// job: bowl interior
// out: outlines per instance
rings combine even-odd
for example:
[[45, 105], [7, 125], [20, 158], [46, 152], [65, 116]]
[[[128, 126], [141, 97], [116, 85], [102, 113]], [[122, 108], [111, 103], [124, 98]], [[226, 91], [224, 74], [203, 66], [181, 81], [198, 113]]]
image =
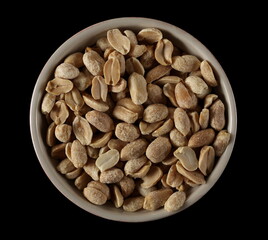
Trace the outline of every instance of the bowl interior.
[[[91, 213], [101, 217], [113, 220], [131, 222], [135, 222], [148, 221], [162, 218], [172, 215], [189, 207], [205, 195], [216, 182], [225, 168], [229, 160], [235, 141], [237, 121], [235, 99], [229, 81], [224, 71], [216, 59], [208, 49], [192, 36], [176, 26], [160, 21], [154, 19], [142, 18], [118, 18], [105, 21], [91, 26], [77, 33], [61, 45], [49, 59], [42, 70], [37, 80], [32, 97], [30, 113], [30, 125], [33, 144], [38, 158], [42, 167], [49, 178], [62, 194], [78, 206]], [[108, 204], [103, 206], [96, 206], [90, 203], [83, 197], [82, 193], [78, 190], [63, 176], [54, 169], [58, 162], [50, 157], [50, 152], [45, 143], [46, 125], [44, 117], [40, 110], [41, 101], [44, 94], [44, 90], [47, 82], [51, 77], [54, 72], [56, 66], [68, 55], [74, 52], [81, 51], [87, 46], [94, 44], [98, 38], [105, 36], [107, 30], [114, 28], [118, 28], [123, 30], [130, 29], [136, 32], [146, 27], [155, 27], [160, 29], [166, 38], [170, 39], [175, 45], [188, 53], [196, 56], [200, 59], [205, 59], [209, 61], [213, 67], [215, 75], [220, 84], [217, 90], [225, 104], [226, 110], [227, 129], [231, 134], [231, 140], [226, 150], [215, 166], [213, 171], [207, 179], [207, 183], [192, 189], [184, 206], [178, 212], [169, 213], [162, 209], [152, 212], [144, 211], [140, 211], [133, 213], [126, 212], [120, 209], [117, 209]]]

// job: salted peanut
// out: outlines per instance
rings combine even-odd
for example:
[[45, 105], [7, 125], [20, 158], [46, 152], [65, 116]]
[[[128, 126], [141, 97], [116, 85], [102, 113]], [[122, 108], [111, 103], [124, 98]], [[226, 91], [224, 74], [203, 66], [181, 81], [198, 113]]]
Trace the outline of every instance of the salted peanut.
[[154, 191], [158, 189], [157, 188], [156, 186], [153, 186], [149, 188], [145, 188], [141, 187], [140, 183], [138, 183], [136, 187], [137, 190], [140, 195], [144, 197], [149, 194], [149, 193]]
[[105, 171], [101, 172], [100, 177], [100, 182], [103, 183], [110, 184], [119, 182], [124, 176], [124, 174], [122, 170], [118, 168], [114, 168], [116, 167], [112, 168], [111, 168]]
[[[182, 178], [184, 178], [184, 182], [177, 188], [175, 188], [179, 191], [187, 193], [186, 192], [192, 187], [186, 183], [185, 179], [188, 179], [184, 177]], [[197, 184], [196, 184], [191, 181], [195, 186], [194, 187], [199, 185]]]
[[195, 70], [197, 71], [193, 71], [189, 73], [189, 76], [196, 76], [202, 78], [203, 78], [203, 77], [200, 70]]
[[70, 140], [72, 131], [72, 127], [70, 125], [66, 124], [59, 124], [61, 125], [57, 125], [55, 129], [55, 135], [57, 139], [61, 142], [68, 142]]
[[65, 174], [72, 171], [76, 169], [72, 162], [67, 158], [66, 158], [60, 162], [57, 166], [56, 168], [61, 174]]
[[101, 49], [95, 45], [96, 46], [87, 47], [89, 46], [86, 47], [84, 51], [85, 51], [85, 53], [93, 50], [93, 51], [97, 52], [101, 57], [103, 53]]
[[166, 104], [166, 99], [163, 93], [163, 92], [162, 88], [155, 84], [150, 84], [152, 83], [148, 84], [147, 85], [148, 98], [145, 104], [153, 104], [157, 103]]
[[140, 121], [139, 125], [139, 129], [140, 129], [142, 135], [148, 135], [150, 134], [160, 127], [164, 122], [165, 121], [161, 121], [153, 123], [147, 123], [143, 121]]
[[138, 43], [138, 41], [135, 33], [131, 30], [125, 30], [123, 33], [127, 36], [130, 41], [131, 45], [137, 45]]
[[68, 79], [72, 79], [76, 78], [79, 74], [79, 69], [73, 65], [69, 63], [64, 62], [57, 66], [57, 67], [55, 71], [55, 77], [58, 78]]
[[175, 96], [177, 103], [181, 108], [186, 109], [194, 109], [197, 105], [198, 100], [197, 99], [196, 95], [189, 89], [184, 85], [182, 81], [178, 83], [177, 82], [175, 89]]
[[181, 108], [178, 107], [174, 112], [174, 123], [177, 130], [184, 136], [188, 135], [188, 134], [190, 131], [191, 127], [191, 123], [189, 117], [186, 112], [186, 111]]
[[111, 149], [106, 145], [102, 147], [99, 149], [99, 155], [101, 155], [109, 151]]
[[51, 152], [51, 157], [55, 159], [65, 159], [66, 157], [65, 151], [66, 143], [59, 143], [61, 144], [57, 144], [53, 146], [52, 145]]
[[80, 68], [80, 67], [84, 66], [83, 59], [83, 53], [81, 52], [76, 52], [72, 54], [71, 54], [64, 59], [64, 63], [68, 63], [76, 67], [76, 68]]
[[41, 106], [41, 110], [43, 114], [49, 114], [53, 107], [55, 103], [56, 99], [56, 95], [50, 94], [51, 93], [46, 93], [44, 97], [43, 98]]
[[124, 197], [123, 197], [121, 192], [120, 191], [119, 187], [115, 185], [112, 185], [111, 190], [112, 198], [112, 202], [113, 202], [115, 207], [118, 208], [119, 208], [123, 205], [124, 201]]
[[81, 72], [79, 73], [78, 77], [77, 77], [72, 81], [75, 87], [80, 91], [85, 91], [90, 85], [91, 87], [92, 81], [92, 80], [94, 77], [86, 68], [85, 72], [87, 73]]
[[169, 119], [167, 120], [163, 123], [161, 127], [157, 128], [156, 130], [152, 132], [152, 136], [154, 137], [158, 137], [164, 135], [168, 133], [173, 129], [174, 125], [174, 123], [172, 119]]
[[210, 125], [213, 128], [218, 131], [222, 130], [224, 128], [225, 124], [225, 107], [223, 103], [220, 99], [218, 99], [213, 103], [209, 109]]
[[118, 59], [120, 66], [120, 74], [122, 77], [125, 73], [126, 67], [126, 61], [124, 55], [123, 55], [117, 51], [113, 50], [115, 51], [113, 51], [108, 55], [108, 59], [113, 58], [114, 58]]
[[155, 51], [155, 58], [159, 64], [166, 66], [167, 65], [171, 65], [172, 63], [172, 55], [174, 47], [173, 46], [172, 42], [167, 39], [162, 39], [157, 42], [157, 43]]
[[209, 88], [205, 81], [201, 78], [197, 76], [190, 76], [185, 79], [185, 84], [192, 92], [196, 94], [197, 97], [202, 99], [207, 95], [208, 95], [211, 89], [212, 88]]
[[106, 48], [103, 54], [103, 58], [106, 60], [108, 60], [109, 55], [113, 52], [116, 51], [117, 52], [113, 47], [109, 47], [107, 48]]
[[131, 195], [133, 192], [135, 188], [135, 184], [134, 180], [130, 177], [125, 176], [117, 183], [120, 187], [121, 191], [123, 197], [125, 198]]
[[113, 85], [113, 86], [117, 84], [120, 79], [121, 74], [120, 63], [118, 59], [114, 57], [110, 58], [105, 62], [103, 69], [103, 71], [105, 82], [108, 85]]
[[201, 73], [204, 79], [209, 86], [216, 87], [218, 84], [216, 80], [212, 69], [210, 65], [207, 60], [203, 60], [200, 65], [200, 67]]
[[67, 173], [65, 175], [66, 178], [71, 180], [75, 179], [79, 176], [80, 176], [82, 172], [82, 168], [75, 168], [74, 170]]
[[152, 83], [152, 82], [157, 80], [166, 75], [171, 70], [171, 66], [169, 66], [157, 65], [157, 66], [148, 71], [146, 75], [146, 79], [147, 83]]
[[190, 55], [185, 55], [181, 56], [174, 56], [172, 59], [172, 68], [173, 68], [178, 71], [183, 72], [190, 72], [198, 70], [198, 69], [200, 66], [200, 62], [196, 56]]
[[225, 130], [221, 130], [217, 135], [214, 142], [213, 143], [213, 148], [214, 146], [216, 156], [219, 157], [221, 156], [227, 147], [229, 143], [231, 136], [231, 134]]
[[138, 196], [136, 197], [132, 197], [124, 200], [123, 209], [125, 211], [130, 212], [134, 212], [139, 210], [142, 209], [144, 202], [144, 197], [142, 196]]
[[140, 134], [139, 128], [132, 124], [126, 123], [120, 123], [116, 125], [115, 132], [116, 137], [123, 141], [127, 142], [131, 142], [139, 138]]
[[110, 116], [108, 114], [94, 110], [90, 111], [85, 115], [85, 116], [88, 122], [99, 130], [99, 131], [104, 132], [109, 132], [113, 130], [114, 130], [114, 123]]
[[206, 182], [204, 178], [204, 175], [198, 171], [197, 170], [193, 171], [189, 171], [185, 169], [179, 161], [176, 164], [177, 171], [182, 175], [189, 179], [193, 182], [199, 185], [201, 184], [205, 184]]
[[170, 186], [166, 183], [167, 175], [168, 174], [164, 174], [161, 179], [162, 180], [160, 180], [163, 187], [166, 188], [170, 188]]
[[168, 83], [171, 84], [176, 84], [180, 82], [181, 80], [182, 82], [182, 78], [178, 77], [179, 76], [175, 76], [167, 75], [169, 76], [165, 76], [154, 82], [154, 83], [158, 85], [163, 86]]
[[141, 138], [139, 138], [134, 141], [129, 143], [122, 149], [120, 154], [121, 160], [122, 161], [126, 161], [137, 158], [141, 157], [145, 152], [148, 145], [147, 141], [145, 139]]
[[163, 176], [163, 172], [162, 171], [159, 167], [155, 166], [151, 166], [150, 169], [146, 175], [142, 178], [143, 182], [141, 183], [141, 187], [144, 188], [149, 188], [157, 184], [157, 183], [161, 178]]
[[133, 102], [131, 98], [124, 98], [120, 100], [117, 103], [118, 106], [120, 106], [124, 107], [129, 110], [133, 112], [133, 113], [137, 113], [138, 114], [138, 118], [142, 118], [143, 116], [144, 107], [142, 105], [138, 105]]
[[111, 132], [103, 133], [99, 133], [93, 137], [91, 142], [90, 145], [91, 147], [96, 148], [101, 148], [107, 145], [107, 144], [111, 138], [113, 134], [112, 130]]
[[111, 149], [115, 149], [119, 151], [119, 152], [121, 151], [123, 147], [127, 145], [127, 142], [122, 141], [119, 139], [110, 139], [107, 146]]
[[143, 76], [144, 76], [145, 71], [143, 66], [138, 59], [134, 57], [131, 57], [127, 59], [125, 63], [126, 71], [130, 76], [133, 72], [135, 72]]
[[107, 37], [108, 41], [113, 48], [122, 54], [125, 55], [130, 51], [130, 41], [127, 36], [124, 36], [119, 29], [112, 29], [107, 31]]
[[186, 146], [188, 142], [187, 137], [185, 136], [179, 131], [175, 128], [171, 130], [169, 135], [171, 143], [174, 147], [177, 147]]
[[186, 199], [186, 195], [185, 192], [181, 191], [176, 191], [178, 192], [174, 192], [167, 200], [164, 205], [164, 209], [169, 212], [171, 212], [178, 211], [184, 204]]
[[95, 76], [98, 75], [102, 76], [103, 74], [103, 69], [105, 62], [103, 58], [95, 51], [93, 50], [87, 51], [89, 52], [84, 53], [83, 58], [83, 62], [86, 67], [91, 74]]
[[138, 118], [138, 113], [133, 112], [122, 106], [120, 106], [116, 105], [113, 111], [112, 115], [116, 118], [125, 122], [130, 123], [134, 123]]
[[188, 185], [188, 186], [193, 188], [199, 185], [200, 184], [198, 184], [194, 182], [188, 178], [184, 176], [184, 183]]
[[102, 50], [104, 52], [107, 48], [111, 47], [110, 43], [108, 41], [107, 37], [103, 37], [99, 38], [96, 42], [96, 46]]
[[91, 143], [93, 135], [93, 133], [92, 129], [90, 125], [86, 119], [80, 116], [76, 116], [73, 122], [73, 130], [74, 134], [78, 140], [79, 140], [82, 145], [88, 145]]
[[64, 100], [58, 100], [54, 105], [51, 111], [50, 112], [50, 118], [54, 121], [56, 125], [63, 124], [65, 122], [69, 115], [69, 112]]
[[100, 155], [97, 159], [95, 163], [98, 168], [99, 168], [101, 172], [105, 172], [104, 171], [113, 167], [118, 163], [119, 159], [119, 151], [115, 149], [112, 149]]
[[57, 96], [63, 93], [66, 93], [72, 90], [73, 86], [73, 85], [72, 81], [66, 79], [60, 78], [55, 78], [52, 80], [48, 81], [47, 85], [45, 90], [49, 93]]
[[167, 188], [163, 189], [161, 189], [153, 191], [149, 193], [145, 196], [145, 198], [143, 206], [144, 209], [152, 211], [157, 209], [163, 206], [167, 200], [171, 195], [173, 192], [171, 189]]
[[109, 105], [105, 102], [104, 102], [101, 100], [95, 100], [92, 96], [85, 92], [83, 92], [82, 95], [83, 98], [85, 103], [90, 107], [93, 108], [93, 109], [101, 112], [105, 112], [109, 110]]
[[112, 86], [109, 86], [109, 90], [113, 93], [120, 93], [124, 91], [126, 89], [127, 85], [127, 81], [125, 79], [121, 78], [120, 79], [116, 85], [114, 86], [110, 85]]
[[158, 122], [166, 118], [168, 114], [168, 110], [167, 106], [166, 106], [162, 104], [152, 104], [148, 106], [147, 106], [145, 110], [144, 111], [143, 116], [143, 120], [149, 123], [153, 123]]
[[198, 167], [198, 161], [194, 150], [191, 148], [187, 146], [182, 146], [184, 147], [180, 147], [173, 153], [176, 158], [180, 160], [180, 162], [185, 169], [189, 171], [195, 171]]
[[131, 45], [131, 48], [128, 54], [128, 56], [138, 58], [142, 56], [147, 50], [147, 49], [146, 45]]
[[169, 170], [166, 178], [166, 182], [170, 187], [175, 188], [179, 187], [183, 182], [183, 176], [179, 173], [178, 172], [176, 168], [176, 164], [175, 164], [171, 165], [171, 166]]
[[[151, 161], [148, 160], [140, 169], [132, 173], [129, 173], [128, 175], [135, 179], [140, 178], [142, 178], [146, 176], [150, 169], [150, 168], [152, 165]], [[130, 159], [129, 161], [131, 161]]]
[[98, 167], [96, 166], [95, 161], [96, 160], [92, 159], [89, 158], [87, 162], [83, 167], [84, 170], [93, 180], [98, 181], [99, 179], [99, 171], [100, 171]]
[[72, 87], [74, 88], [70, 91], [71, 92], [65, 93], [64, 98], [66, 105], [73, 111], [78, 111], [83, 107], [84, 103], [84, 101], [82, 97], [80, 92], [79, 91], [76, 87]]
[[207, 129], [201, 130], [193, 134], [190, 138], [188, 142], [188, 146], [192, 148], [202, 147], [206, 145], [210, 145], [213, 141], [215, 137], [215, 131], [213, 129], [209, 128]]
[[129, 89], [131, 98], [134, 104], [140, 105], [147, 101], [147, 97], [148, 99], [147, 84], [145, 78], [141, 75], [135, 72], [134, 72], [129, 76], [128, 83]]
[[71, 159], [70, 159], [76, 168], [80, 168], [84, 166], [86, 164], [87, 160], [87, 154], [85, 146], [82, 145], [79, 140], [74, 140], [71, 146]]
[[168, 97], [168, 98], [172, 104], [173, 106], [178, 107], [178, 106], [175, 95], [175, 89], [176, 85], [172, 83], [166, 83], [163, 87], [163, 92], [166, 97]]
[[200, 112], [199, 119], [199, 124], [201, 128], [202, 129], [206, 129], [208, 127], [209, 121], [209, 110], [205, 108]]
[[137, 35], [137, 37], [138, 41], [145, 42], [152, 44], [157, 42], [163, 38], [163, 34], [162, 33], [159, 29], [155, 28], [144, 28], [146, 29], [142, 29]]
[[140, 59], [139, 59], [145, 70], [152, 68], [154, 64], [156, 61], [154, 55], [154, 45], [147, 45], [146, 48], [146, 50], [143, 55], [141, 55]]
[[107, 97], [108, 91], [108, 87], [106, 83], [105, 82], [104, 78], [101, 76], [95, 76], [92, 81], [91, 94], [94, 99], [97, 100], [101, 99], [102, 100], [105, 102]]
[[49, 126], [47, 130], [46, 139], [46, 141], [47, 145], [51, 147], [55, 145], [56, 144], [55, 129], [57, 125], [56, 126], [55, 122], [52, 122]]
[[167, 166], [170, 166], [176, 163], [178, 160], [175, 156], [169, 154], [167, 157], [168, 158], [166, 158], [162, 161], [162, 165], [163, 164]]
[[140, 157], [135, 159], [130, 159], [132, 160], [127, 161], [124, 167], [124, 171], [127, 177], [127, 175], [133, 176], [131, 174], [135, 173], [141, 169], [147, 162], [148, 160], [146, 156], [144, 155]]
[[209, 108], [212, 104], [214, 101], [218, 99], [218, 95], [214, 94], [209, 94], [205, 97], [204, 102], [204, 108]]
[[79, 190], [83, 190], [87, 185], [91, 179], [89, 175], [86, 174], [88, 173], [83, 172], [82, 174], [75, 179], [74, 184]]
[[161, 137], [157, 137], [153, 142], [151, 142], [146, 150], [146, 157], [154, 163], [158, 163], [162, 161], [167, 157], [170, 152], [172, 147], [170, 142], [168, 138], [159, 136]]
[[71, 150], [72, 142], [68, 142], [67, 144], [66, 142], [65, 149], [65, 154], [66, 156], [70, 161], [71, 157]]
[[193, 134], [194, 133], [200, 130], [199, 119], [199, 115], [197, 111], [193, 111], [195, 112], [191, 112], [188, 114], [190, 119], [191, 124], [191, 128]]
[[141, 56], [147, 51], [147, 47], [144, 45], [138, 45], [138, 41], [136, 35], [133, 31], [129, 30], [125, 30], [124, 33], [128, 38], [129, 38], [131, 47], [129, 52], [128, 55], [128, 56], [137, 58]]
[[98, 185], [98, 187], [92, 186], [87, 186], [87, 187], [83, 189], [83, 193], [87, 200], [96, 205], [102, 205], [106, 203], [108, 199], [107, 195], [105, 194], [104, 189], [108, 188], [108, 192], [109, 190], [109, 188], [104, 184], [98, 182], [98, 184], [103, 184], [100, 186]]
[[86, 146], [87, 150], [87, 153], [90, 158], [97, 159], [99, 155], [99, 149], [91, 147], [92, 146]]
[[103, 193], [107, 198], [109, 200], [111, 196], [109, 187], [105, 184], [98, 181], [90, 181], [87, 185], [87, 187], [91, 187], [97, 189]]
[[206, 176], [210, 173], [211, 173], [214, 166], [215, 156], [215, 151], [213, 147], [211, 146], [204, 146], [200, 151], [199, 160], [198, 162], [199, 166], [198, 166], [201, 172]]

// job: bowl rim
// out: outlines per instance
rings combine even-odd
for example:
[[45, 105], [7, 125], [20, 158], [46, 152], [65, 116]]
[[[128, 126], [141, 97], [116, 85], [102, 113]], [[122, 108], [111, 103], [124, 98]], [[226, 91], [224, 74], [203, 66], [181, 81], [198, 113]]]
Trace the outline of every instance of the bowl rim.
[[[41, 166], [49, 179], [53, 184], [63, 195], [77, 206], [94, 215], [110, 220], [126, 222], [140, 222], [151, 221], [164, 218], [175, 214], [186, 209], [193, 204], [200, 200], [214, 185], [218, 181], [230, 159], [234, 147], [237, 131], [237, 112], [235, 99], [231, 85], [223, 69], [213, 54], [197, 39], [189, 33], [178, 27], [167, 22], [152, 18], [136, 17], [121, 17], [107, 20], [96, 23], [85, 28], [75, 34], [62, 43], [49, 58], [43, 67], [36, 81], [31, 99], [29, 117], [31, 137], [35, 152]], [[167, 212], [162, 209], [152, 212], [142, 212], [131, 213], [111, 209], [106, 206], [102, 207], [93, 205], [86, 200], [77, 199], [76, 194], [73, 194], [73, 187], [67, 186], [66, 181], [55, 169], [51, 162], [44, 160], [44, 159], [48, 158], [46, 150], [41, 146], [44, 145], [44, 141], [38, 130], [38, 114], [41, 115], [40, 106], [40, 101], [35, 100], [39, 94], [44, 94], [44, 87], [42, 93], [40, 90], [44, 84], [45, 80], [44, 79], [45, 73], [52, 69], [55, 69], [55, 66], [51, 66], [51, 62], [59, 56], [62, 50], [66, 48], [82, 35], [95, 30], [91, 30], [95, 28], [106, 28], [111, 29], [111, 26], [121, 26], [122, 21], [125, 23], [133, 20], [139, 23], [144, 22], [147, 24], [151, 23], [152, 26], [159, 27], [159, 26], [167, 28], [181, 34], [186, 38], [191, 39], [192, 43], [196, 45], [200, 51], [205, 52], [213, 62], [213, 67], [221, 76], [221, 83], [224, 91], [228, 93], [228, 94], [224, 96], [229, 104], [228, 107], [228, 130], [232, 135], [231, 140], [221, 159], [225, 159], [221, 164], [222, 166], [214, 173], [215, 168], [212, 173], [216, 175], [212, 182], [208, 185], [207, 184], [197, 187], [200, 189], [191, 202], [187, 200], [184, 206], [179, 210], [171, 213]]]

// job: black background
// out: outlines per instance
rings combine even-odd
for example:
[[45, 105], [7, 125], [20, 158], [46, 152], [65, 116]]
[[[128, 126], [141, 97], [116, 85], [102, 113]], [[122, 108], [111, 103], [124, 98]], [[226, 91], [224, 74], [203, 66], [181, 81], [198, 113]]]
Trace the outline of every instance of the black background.
[[[8, 65], [12, 78], [8, 81], [16, 80], [16, 89], [12, 98], [15, 103], [20, 102], [20, 107], [15, 109], [11, 112], [12, 116], [16, 113], [14, 133], [8, 140], [12, 147], [9, 151], [12, 157], [8, 160], [13, 162], [15, 171], [9, 172], [5, 184], [11, 193], [7, 199], [8, 204], [4, 206], [12, 209], [7, 218], [7, 224], [16, 226], [20, 234], [28, 236], [33, 235], [33, 228], [44, 235], [53, 231], [62, 236], [73, 233], [78, 236], [83, 232], [90, 238], [97, 227], [103, 230], [97, 232], [101, 237], [108, 233], [112, 238], [115, 233], [125, 238], [129, 236], [138, 237], [144, 230], [150, 233], [178, 234], [178, 237], [182, 235], [208, 237], [215, 231], [222, 237], [227, 236], [234, 232], [239, 234], [252, 232], [253, 214], [255, 207], [251, 199], [256, 198], [252, 192], [258, 184], [254, 184], [252, 177], [246, 168], [251, 157], [250, 151], [245, 154], [245, 149], [249, 147], [246, 135], [244, 131], [250, 118], [244, 111], [249, 96], [245, 93], [249, 81], [244, 74], [246, 61], [250, 53], [254, 51], [250, 37], [253, 33], [253, 27], [248, 33], [248, 27], [252, 22], [250, 7], [245, 5], [238, 7], [228, 3], [214, 5], [193, 3], [185, 6], [179, 2], [175, 7], [172, 3], [160, 4], [152, 2], [146, 6], [141, 2], [119, 4], [99, 3], [84, 3], [76, 2], [65, 8], [49, 5], [23, 6], [18, 15], [11, 13], [18, 18], [14, 23], [10, 22], [8, 30], [4, 38], [9, 42], [11, 48], [7, 49], [11, 58]], [[198, 39], [211, 51], [221, 64], [227, 75], [233, 88], [238, 110], [238, 132], [235, 147], [227, 167], [219, 180], [215, 185], [202, 199], [186, 210], [176, 215], [157, 221], [142, 223], [123, 223], [106, 220], [92, 215], [77, 207], [62, 195], [53, 185], [46, 176], [39, 163], [32, 146], [29, 129], [29, 112], [31, 96], [36, 80], [42, 68], [52, 53], [65, 41], [79, 31], [95, 23], [113, 18], [127, 16], [136, 16], [153, 18], [165, 21], [175, 25], [188, 32]], [[14, 58], [20, 60], [13, 66]], [[123, 229], [127, 231], [127, 235], [122, 234]], [[12, 231], [8, 234], [17, 233]], [[26, 228], [22, 227], [26, 223]]]

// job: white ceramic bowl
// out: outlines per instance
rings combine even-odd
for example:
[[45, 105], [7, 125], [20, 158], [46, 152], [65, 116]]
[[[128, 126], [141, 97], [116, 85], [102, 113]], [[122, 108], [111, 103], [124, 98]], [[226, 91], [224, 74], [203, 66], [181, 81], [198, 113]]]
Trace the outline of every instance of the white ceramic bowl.
[[[233, 149], [236, 135], [237, 123], [237, 114], [235, 101], [231, 86], [225, 73], [219, 63], [209, 50], [200, 42], [188, 33], [177, 27], [168, 23], [153, 19], [125, 17], [113, 19], [98, 23], [87, 28], [79, 32], [70, 38], [59, 47], [49, 59], [42, 70], [37, 80], [32, 97], [30, 111], [30, 126], [32, 139], [35, 151], [42, 167], [48, 177], [58, 190], [71, 201], [78, 206], [92, 214], [108, 219], [127, 222], [138, 222], [149, 221], [163, 218], [179, 212], [189, 207], [196, 202], [209, 191], [219, 178], [227, 165]], [[57, 162], [50, 157], [50, 153], [44, 140], [46, 130], [44, 117], [40, 110], [40, 106], [46, 84], [51, 77], [57, 65], [68, 55], [77, 51], [82, 51], [85, 47], [94, 44], [99, 37], [104, 36], [107, 30], [114, 28], [129, 29], [137, 31], [149, 27], [154, 27], [158, 28], [163, 32], [165, 37], [170, 39], [177, 46], [183, 50], [200, 58], [208, 60], [212, 64], [216, 76], [219, 81], [220, 85], [217, 90], [224, 102], [226, 107], [227, 125], [227, 129], [231, 134], [231, 140], [226, 150], [217, 163], [213, 171], [208, 178], [206, 184], [194, 188], [188, 197], [184, 206], [177, 212], [168, 213], [163, 209], [151, 212], [147, 211], [139, 211], [134, 213], [126, 212], [120, 209], [117, 209], [110, 205], [96, 206], [88, 202], [79, 191], [66, 180], [64, 176], [58, 173], [55, 168]]]

